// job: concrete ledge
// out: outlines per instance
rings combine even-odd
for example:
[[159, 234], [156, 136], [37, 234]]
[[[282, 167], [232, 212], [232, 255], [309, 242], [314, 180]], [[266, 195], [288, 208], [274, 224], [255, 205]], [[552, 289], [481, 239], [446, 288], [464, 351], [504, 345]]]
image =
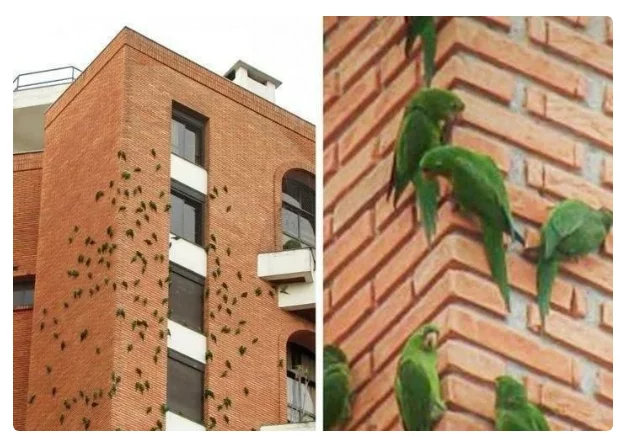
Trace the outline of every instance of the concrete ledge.
[[315, 308], [316, 304], [315, 288], [313, 283], [295, 283], [287, 285], [285, 290], [278, 293], [278, 303], [279, 307], [288, 311], [294, 311]]
[[315, 422], [307, 422], [305, 423], [295, 423], [276, 425], [269, 425], [261, 426], [259, 431], [315, 431], [316, 426]]
[[169, 258], [170, 262], [174, 263], [191, 271], [203, 277], [206, 277], [207, 271], [207, 255], [206, 250], [202, 247], [189, 242], [181, 238], [175, 239], [175, 234], [169, 234], [169, 241], [171, 244], [169, 251]]
[[165, 418], [166, 425], [165, 426], [166, 431], [206, 431], [206, 428], [202, 425], [180, 416], [167, 410]]
[[168, 319], [168, 327], [170, 331], [170, 336], [168, 339], [168, 348], [172, 349], [197, 361], [202, 363], [206, 363], [205, 357], [207, 340], [205, 336], [197, 332], [187, 328], [172, 320]]
[[312, 283], [314, 280], [314, 261], [312, 251], [308, 248], [297, 249], [277, 252], [258, 254], [257, 267], [257, 276], [267, 281], [290, 282], [301, 280], [307, 283]]
[[171, 178], [201, 193], [206, 195], [208, 191], [208, 176], [205, 169], [186, 160], [174, 154], [171, 154]]

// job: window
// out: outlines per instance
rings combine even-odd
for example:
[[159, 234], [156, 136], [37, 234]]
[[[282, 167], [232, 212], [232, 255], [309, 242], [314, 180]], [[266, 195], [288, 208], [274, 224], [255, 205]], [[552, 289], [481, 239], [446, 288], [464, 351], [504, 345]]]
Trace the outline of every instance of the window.
[[167, 406], [170, 411], [197, 423], [203, 423], [203, 398], [204, 376], [204, 364], [194, 360], [173, 350], [168, 349], [167, 390]]
[[181, 107], [175, 104], [173, 107], [171, 129], [171, 143], [172, 153], [185, 159], [197, 165], [203, 165], [203, 150], [204, 146], [203, 141], [204, 135], [205, 119], [192, 111]]
[[13, 301], [13, 308], [29, 308], [33, 306], [35, 284], [33, 280], [22, 281], [14, 282]]
[[169, 297], [170, 319], [190, 329], [202, 332], [203, 322], [203, 300], [204, 278], [189, 271], [177, 265], [171, 264], [171, 283], [169, 289]]
[[171, 195], [171, 232], [176, 235], [198, 245], [202, 245], [203, 212], [204, 210], [204, 195], [201, 194], [173, 180]]
[[314, 353], [300, 345], [293, 343], [287, 343], [287, 419], [289, 423], [295, 423], [313, 421], [315, 418], [315, 405], [314, 407], [316, 393], [315, 376], [315, 357]]
[[315, 244], [315, 199], [314, 176], [309, 173], [299, 170], [291, 170], [283, 178], [282, 215], [283, 244], [286, 245], [291, 240], [296, 240], [302, 246], [314, 248]]

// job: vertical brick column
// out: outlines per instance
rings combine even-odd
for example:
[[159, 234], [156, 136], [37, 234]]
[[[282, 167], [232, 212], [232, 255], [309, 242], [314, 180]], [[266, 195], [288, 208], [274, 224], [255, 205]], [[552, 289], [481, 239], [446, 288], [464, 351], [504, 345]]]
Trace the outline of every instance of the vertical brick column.
[[[404, 104], [421, 83], [419, 43], [414, 47], [414, 60], [404, 58], [404, 20], [400, 17], [326, 17], [324, 21], [325, 51], [324, 66], [325, 270], [325, 343], [339, 343], [352, 362], [356, 399], [348, 429], [401, 429], [392, 387], [397, 360], [405, 340], [419, 325], [433, 321], [443, 330], [439, 356], [443, 395], [450, 409], [438, 425], [438, 429], [493, 429], [494, 377], [507, 373], [525, 378], [530, 398], [541, 405], [553, 429], [610, 429], [612, 425], [612, 235], [599, 253], [588, 256], [576, 264], [564, 263], [555, 284], [546, 335], [542, 338], [536, 302], [536, 262], [522, 254], [519, 246], [510, 246], [508, 257], [509, 278], [513, 293], [513, 311], [506, 313], [496, 285], [491, 281], [477, 225], [453, 212], [449, 200], [440, 205], [437, 237], [428, 247], [412, 206], [412, 191], [409, 187], [396, 208], [385, 200], [393, 151]], [[455, 143], [492, 156], [504, 174], [514, 216], [530, 245], [536, 244], [537, 231], [553, 204], [565, 198], [578, 198], [595, 207], [612, 207], [612, 29], [609, 17], [451, 17], [440, 19], [434, 85], [455, 90], [466, 104], [465, 116], [453, 134]]]

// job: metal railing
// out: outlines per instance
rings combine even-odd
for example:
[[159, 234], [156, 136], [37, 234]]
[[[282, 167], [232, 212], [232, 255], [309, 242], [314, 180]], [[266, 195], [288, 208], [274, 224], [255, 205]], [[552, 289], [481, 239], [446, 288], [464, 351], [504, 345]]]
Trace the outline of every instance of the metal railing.
[[20, 74], [13, 81], [14, 87], [14, 91], [18, 91], [71, 83], [79, 76], [82, 71], [74, 66], [68, 66]]

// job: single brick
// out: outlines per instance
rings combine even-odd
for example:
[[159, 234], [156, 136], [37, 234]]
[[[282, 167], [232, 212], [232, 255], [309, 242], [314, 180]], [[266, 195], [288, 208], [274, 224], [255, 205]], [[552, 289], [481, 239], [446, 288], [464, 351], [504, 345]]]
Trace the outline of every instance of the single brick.
[[324, 176], [325, 181], [329, 180], [331, 176], [335, 174], [338, 168], [337, 153], [337, 144], [333, 144], [329, 147], [325, 147], [323, 154]]
[[490, 156], [504, 174], [508, 173], [510, 166], [510, 154], [505, 144], [479, 131], [466, 127], [457, 126], [453, 132], [453, 142], [466, 147], [477, 152]]
[[596, 392], [599, 397], [608, 401], [613, 402], [613, 373], [608, 371], [604, 369], [599, 369], [597, 373], [597, 387]]
[[437, 431], [491, 431], [494, 429], [493, 425], [489, 422], [475, 416], [461, 412], [457, 412], [448, 410], [444, 413], [434, 430]]
[[437, 368], [439, 373], [442, 374], [448, 371], [454, 371], [466, 374], [475, 378], [492, 383], [494, 383], [496, 377], [504, 375], [506, 371], [506, 365], [504, 360], [490, 353], [460, 341], [449, 340], [439, 348]]
[[600, 319], [600, 326], [605, 329], [612, 331], [613, 329], [613, 307], [611, 302], [605, 302], [601, 304]]
[[332, 71], [324, 76], [323, 87], [323, 106], [325, 112], [333, 102], [339, 97], [339, 93], [338, 76], [336, 72]]

